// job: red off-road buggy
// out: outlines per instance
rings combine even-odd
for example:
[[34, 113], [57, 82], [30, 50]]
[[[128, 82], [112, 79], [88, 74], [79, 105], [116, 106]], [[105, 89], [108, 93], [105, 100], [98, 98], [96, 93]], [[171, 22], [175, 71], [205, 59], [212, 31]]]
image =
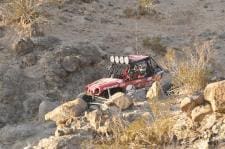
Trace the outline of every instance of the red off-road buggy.
[[162, 78], [163, 72], [162, 68], [157, 64], [153, 58], [149, 56], [137, 55], [130, 55], [128, 56], [110, 56], [111, 65], [109, 69], [109, 77], [100, 79], [92, 83], [87, 85], [85, 88], [85, 94], [82, 95], [82, 98], [88, 102], [92, 102], [98, 99], [106, 99], [110, 97], [112, 95], [117, 92], [125, 92], [128, 90], [132, 89], [149, 88], [152, 84], [154, 81], [159, 80]]

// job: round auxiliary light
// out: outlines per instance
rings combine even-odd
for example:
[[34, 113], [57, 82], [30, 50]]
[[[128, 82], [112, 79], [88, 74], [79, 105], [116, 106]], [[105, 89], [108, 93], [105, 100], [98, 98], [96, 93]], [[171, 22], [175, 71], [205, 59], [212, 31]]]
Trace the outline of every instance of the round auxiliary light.
[[114, 56], [110, 56], [110, 62], [114, 63], [115, 61], [115, 57]]
[[124, 62], [125, 64], [129, 64], [129, 58], [128, 57], [124, 57]]
[[115, 63], [117, 63], [117, 65], [120, 61], [119, 57], [117, 56], [115, 56]]
[[120, 56], [120, 63], [123, 64], [124, 64], [124, 57], [122, 56]]

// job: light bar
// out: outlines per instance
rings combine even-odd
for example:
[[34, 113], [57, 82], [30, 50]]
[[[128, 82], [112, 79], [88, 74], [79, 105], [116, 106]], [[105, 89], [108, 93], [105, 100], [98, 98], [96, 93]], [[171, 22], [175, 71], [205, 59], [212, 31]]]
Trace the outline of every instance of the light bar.
[[120, 56], [120, 64], [124, 64], [124, 57], [122, 56]]
[[129, 58], [128, 57], [124, 57], [124, 63], [128, 65], [129, 63]]
[[117, 65], [120, 61], [119, 56], [115, 56], [115, 63], [117, 63]]
[[113, 63], [120, 64], [118, 63], [123, 64], [127, 64], [128, 66], [129, 62], [129, 57], [127, 56], [110, 56], [110, 62]]
[[114, 56], [110, 56], [110, 62], [114, 63], [115, 61], [115, 57]]

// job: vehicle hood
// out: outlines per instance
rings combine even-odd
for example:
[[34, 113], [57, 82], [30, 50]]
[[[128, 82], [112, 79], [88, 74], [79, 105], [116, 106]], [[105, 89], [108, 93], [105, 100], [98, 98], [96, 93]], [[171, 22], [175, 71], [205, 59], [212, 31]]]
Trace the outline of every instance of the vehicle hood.
[[122, 79], [112, 78], [104, 78], [100, 79], [92, 83], [87, 85], [86, 88], [86, 90], [90, 90], [92, 91], [96, 89], [97, 88], [101, 90], [104, 90], [108, 88], [113, 88], [119, 86], [120, 83], [123, 83], [123, 80]]

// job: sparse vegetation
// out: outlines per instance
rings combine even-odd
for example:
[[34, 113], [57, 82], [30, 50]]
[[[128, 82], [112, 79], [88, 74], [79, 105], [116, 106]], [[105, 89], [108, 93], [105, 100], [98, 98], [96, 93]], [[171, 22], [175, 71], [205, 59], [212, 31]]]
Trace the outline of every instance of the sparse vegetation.
[[171, 52], [166, 55], [167, 62], [169, 62], [169, 68], [173, 78], [173, 84], [174, 86], [173, 93], [178, 94], [190, 94], [194, 92], [201, 91], [207, 84], [209, 79], [210, 73], [209, 66], [209, 62], [212, 56], [212, 46], [211, 42], [207, 42], [202, 45], [198, 46], [195, 47], [192, 51], [188, 50], [190, 52], [184, 52], [186, 57], [182, 59], [182, 60], [175, 56], [175, 55], [174, 51], [169, 51]]
[[157, 54], [164, 55], [166, 52], [166, 47], [162, 45], [161, 40], [161, 39], [162, 38], [158, 37], [149, 38], [151, 37], [146, 37], [144, 38], [142, 43], [144, 47], [149, 48], [154, 52]]
[[3, 11], [3, 22], [7, 25], [12, 25], [17, 27], [18, 31], [22, 31], [26, 33], [31, 34], [34, 25], [32, 24], [35, 24], [35, 29], [42, 23], [46, 22], [46, 20], [44, 16], [42, 14], [39, 8], [39, 6], [41, 2], [39, 2], [35, 0], [10, 0], [12, 1], [7, 0], [1, 7], [1, 8]]
[[123, 12], [126, 17], [130, 18], [135, 16], [139, 18], [141, 16], [155, 16], [159, 14], [152, 6], [157, 2], [154, 0], [139, 0], [138, 2], [138, 6], [135, 10], [135, 7], [134, 9], [129, 7], [125, 8]]
[[169, 144], [171, 136], [170, 137], [170, 132], [173, 126], [175, 121], [172, 117], [163, 117], [165, 118], [161, 118], [150, 124], [145, 118], [141, 118], [133, 122], [126, 127], [119, 127], [122, 125], [116, 125], [119, 133], [114, 134], [113, 136], [114, 136], [112, 140], [104, 142], [105, 143], [96, 144], [96, 147], [101, 148], [106, 148], [123, 147], [127, 148], [128, 146], [137, 147], [157, 147]]
[[151, 107], [152, 111], [152, 113], [154, 116], [154, 120], [155, 121], [151, 122], [145, 117], [141, 117], [138, 119], [129, 124], [126, 123], [120, 119], [115, 119], [111, 124], [112, 134], [113, 134], [112, 138], [107, 141], [101, 142], [97, 142], [97, 144], [95, 144], [97, 148], [115, 148], [142, 147], [148, 147], [153, 148], [161, 146], [167, 145], [172, 142], [170, 142], [171, 136], [170, 137], [171, 131], [171, 130], [175, 122], [175, 121], [172, 115], [170, 115], [169, 109], [171, 100], [167, 100], [166, 102], [163, 102], [155, 100], [150, 100], [149, 103]]
[[130, 18], [136, 15], [137, 15], [137, 13], [134, 9], [127, 7], [126, 10], [125, 8], [123, 12], [126, 17]]
[[37, 9], [37, 2], [33, 0], [13, 0], [9, 2], [8, 2], [5, 7], [4, 9], [5, 11], [5, 22], [10, 24], [13, 23], [17, 23], [23, 25], [25, 25], [33, 22], [39, 18], [40, 16], [40, 14]]
[[139, 7], [138, 5], [139, 15], [145, 16], [143, 15], [153, 16], [157, 14], [158, 14], [156, 10], [152, 7], [156, 2], [155, 0], [139, 0]]
[[155, 0], [139, 0], [139, 6], [143, 8], [147, 8], [153, 5], [154, 1]]

